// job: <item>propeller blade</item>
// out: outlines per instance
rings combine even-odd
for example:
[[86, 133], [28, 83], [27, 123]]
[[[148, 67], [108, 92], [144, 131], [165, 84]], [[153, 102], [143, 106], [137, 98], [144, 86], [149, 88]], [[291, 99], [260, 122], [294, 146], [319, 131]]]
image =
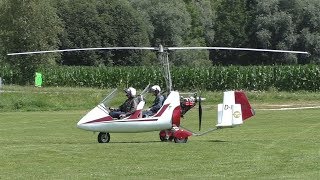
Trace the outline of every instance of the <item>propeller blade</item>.
[[199, 131], [201, 131], [202, 116], [202, 110], [201, 101], [202, 101], [201, 97], [197, 97], [200, 99], [198, 99], [199, 103]]

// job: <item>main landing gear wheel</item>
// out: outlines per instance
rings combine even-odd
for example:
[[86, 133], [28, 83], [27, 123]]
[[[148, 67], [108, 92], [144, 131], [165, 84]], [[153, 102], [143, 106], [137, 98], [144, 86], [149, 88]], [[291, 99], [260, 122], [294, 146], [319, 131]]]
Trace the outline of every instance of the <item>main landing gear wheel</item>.
[[168, 137], [164, 136], [160, 136], [160, 140], [163, 142], [168, 142], [173, 140], [173, 137], [171, 136]]
[[176, 143], [186, 143], [188, 139], [189, 138], [181, 138], [183, 139], [177, 138], [175, 136], [174, 141]]
[[172, 141], [174, 137], [173, 138], [173, 133], [169, 130], [161, 130], [159, 134], [159, 137], [162, 142], [170, 142]]
[[108, 143], [110, 140], [110, 134], [109, 133], [101, 132], [100, 132], [98, 136], [98, 142], [101, 143]]

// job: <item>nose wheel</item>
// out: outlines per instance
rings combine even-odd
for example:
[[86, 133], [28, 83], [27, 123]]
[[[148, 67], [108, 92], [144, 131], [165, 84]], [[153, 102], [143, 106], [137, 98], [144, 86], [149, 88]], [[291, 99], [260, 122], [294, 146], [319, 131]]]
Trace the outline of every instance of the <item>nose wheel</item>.
[[101, 132], [100, 132], [97, 139], [99, 143], [108, 143], [110, 140], [110, 134], [109, 133]]

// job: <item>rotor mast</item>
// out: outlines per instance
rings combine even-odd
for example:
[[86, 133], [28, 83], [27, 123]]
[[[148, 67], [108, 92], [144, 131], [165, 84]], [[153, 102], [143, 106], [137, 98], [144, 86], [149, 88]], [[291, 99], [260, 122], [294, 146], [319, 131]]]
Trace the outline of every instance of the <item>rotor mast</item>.
[[166, 81], [167, 93], [170, 93], [172, 90], [172, 82], [170, 70], [169, 57], [169, 53], [165, 50], [164, 49], [162, 45], [159, 45], [159, 49], [158, 51], [159, 53], [158, 57], [162, 66], [163, 74], [165, 81]]

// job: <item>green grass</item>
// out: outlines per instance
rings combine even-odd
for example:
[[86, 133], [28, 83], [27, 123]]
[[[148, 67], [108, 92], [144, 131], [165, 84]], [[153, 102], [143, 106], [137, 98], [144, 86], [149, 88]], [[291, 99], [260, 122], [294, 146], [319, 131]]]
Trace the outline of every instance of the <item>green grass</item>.
[[[48, 87], [38, 88], [30, 86], [23, 87], [19, 86], [5, 86], [1, 89], [0, 96], [0, 112], [21, 111], [50, 111], [73, 110], [88, 110], [95, 106], [106, 96], [113, 90], [111, 89], [78, 88], [62, 87]], [[251, 103], [256, 107], [263, 107], [275, 104], [277, 105], [281, 104], [297, 106], [302, 106], [310, 104], [315, 105], [320, 105], [320, 93], [314, 92], [299, 91], [295, 92], [279, 92], [272, 89], [268, 91], [250, 91], [246, 93]], [[199, 94], [207, 99], [202, 103], [206, 106], [215, 106], [223, 101], [223, 92], [214, 92], [206, 91]], [[112, 103], [112, 106], [119, 106], [126, 98], [121, 88], [119, 89], [118, 94]], [[148, 107], [153, 102], [154, 96], [147, 94], [146, 98]], [[142, 91], [139, 89], [138, 93]]]
[[[320, 173], [320, 136], [319, 132], [320, 124], [319, 119], [320, 113], [319, 109], [311, 109], [307, 110], [275, 111], [267, 111], [257, 110], [257, 115], [240, 127], [220, 130], [203, 136], [190, 137], [189, 141], [185, 144], [168, 143], [159, 141], [158, 132], [124, 134], [126, 133], [111, 134], [111, 141], [107, 144], [97, 144], [97, 134], [81, 130], [76, 128], [76, 123], [87, 111], [30, 112], [10, 112], [0, 113], [0, 179], [148, 179], [266, 179], [320, 179]], [[215, 109], [208, 109], [204, 112], [203, 131], [215, 125], [216, 117]], [[190, 129], [197, 130], [197, 113], [194, 109], [183, 120], [183, 124]]]
[[59, 88], [49, 87], [43, 88], [14, 86], [4, 86], [3, 90], [0, 94], [0, 112], [11, 111], [48, 111], [48, 110], [52, 111], [82, 109], [86, 109], [90, 108], [102, 100], [104, 96], [106, 96], [110, 90], [97, 89], [83, 88]]
[[[277, 105], [308, 106], [319, 105], [320, 94], [305, 92], [279, 92], [275, 91], [263, 92], [247, 92], [251, 105], [256, 108], [257, 115], [247, 121], [240, 127], [220, 130], [201, 136], [191, 136], [186, 144], [180, 144], [160, 142], [157, 132], [124, 134], [126, 133], [111, 134], [111, 141], [107, 144], [97, 144], [97, 134], [75, 128], [77, 121], [102, 99], [111, 90], [83, 88], [42, 88], [11, 86], [4, 86], [5, 92], [0, 92], [0, 179], [165, 179], [320, 179], [320, 136], [319, 132], [320, 124], [320, 109], [314, 109], [279, 111], [261, 110], [268, 108], [277, 108]], [[222, 92], [204, 92], [203, 96], [207, 98], [204, 104], [203, 131], [216, 125], [216, 105], [222, 101]], [[189, 129], [197, 131], [197, 108], [187, 113], [181, 124]], [[125, 97], [120, 93], [114, 103], [121, 103]], [[149, 104], [153, 96], [147, 96]]]

